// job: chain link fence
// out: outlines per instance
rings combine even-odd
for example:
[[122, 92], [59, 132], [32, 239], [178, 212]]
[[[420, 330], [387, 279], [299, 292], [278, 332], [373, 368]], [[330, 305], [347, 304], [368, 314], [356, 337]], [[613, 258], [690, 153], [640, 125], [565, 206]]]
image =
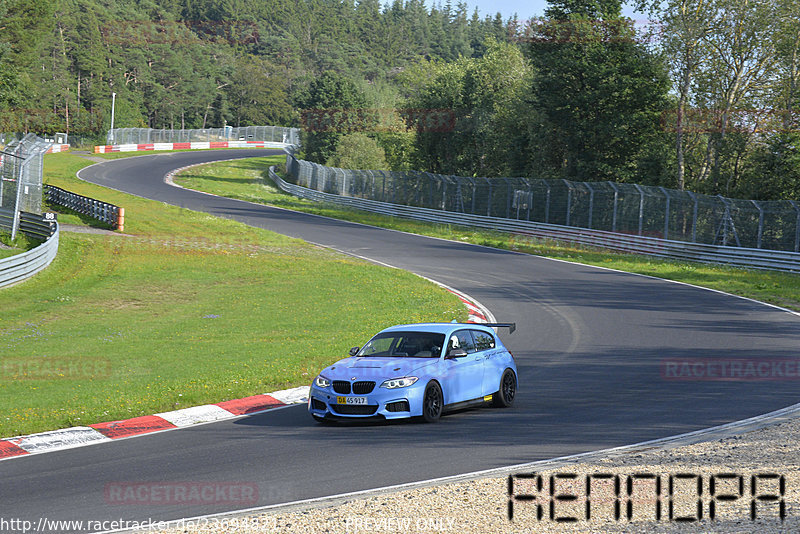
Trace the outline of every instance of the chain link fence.
[[476, 178], [441, 175], [418, 171], [388, 171], [348, 170], [328, 167], [287, 156], [286, 170], [292, 183], [317, 191], [396, 204], [460, 213], [529, 221], [702, 244], [785, 251], [800, 252], [800, 203], [793, 201], [766, 201], [740, 200], [657, 187], [607, 182], [578, 182], [524, 178]]
[[164, 129], [130, 128], [120, 128], [109, 130], [107, 140], [108, 145], [197, 142], [233, 141], [257, 141], [281, 143], [296, 145], [300, 144], [299, 132], [298, 128], [292, 128], [273, 126], [250, 126], [248, 127], [233, 127], [198, 129], [184, 129], [180, 130]]
[[36, 214], [42, 214], [42, 188], [43, 156], [53, 143], [38, 137], [34, 134], [27, 134], [20, 140], [14, 139], [0, 151], [0, 211], [7, 216], [0, 219], [0, 228], [10, 231], [13, 240], [19, 228], [20, 212], [26, 212]]

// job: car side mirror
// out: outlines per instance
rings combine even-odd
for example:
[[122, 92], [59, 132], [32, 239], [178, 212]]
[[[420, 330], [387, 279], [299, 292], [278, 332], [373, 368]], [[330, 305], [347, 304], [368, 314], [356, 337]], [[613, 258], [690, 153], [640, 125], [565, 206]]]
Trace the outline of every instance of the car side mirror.
[[349, 350], [349, 354], [352, 356], [356, 356], [360, 349], [360, 347], [356, 346], [357, 347], [353, 347]]
[[450, 350], [449, 350], [446, 356], [446, 359], [454, 359], [464, 357], [468, 355], [468, 353], [462, 348], [454, 348]]

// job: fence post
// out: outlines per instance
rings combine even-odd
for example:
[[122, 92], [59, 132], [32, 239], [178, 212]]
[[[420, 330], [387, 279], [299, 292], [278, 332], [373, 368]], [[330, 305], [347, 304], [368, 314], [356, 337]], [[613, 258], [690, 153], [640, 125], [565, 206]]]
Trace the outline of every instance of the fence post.
[[640, 185], [634, 184], [635, 188], [639, 191], [640, 195], [639, 216], [638, 231], [638, 235], [641, 236], [643, 232], [643, 211], [644, 197], [645, 195], [643, 190]]
[[665, 187], [661, 186], [660, 189], [665, 196], [666, 201], [665, 202], [665, 211], [664, 234], [664, 239], [668, 239], [669, 226], [670, 206], [670, 197]]
[[697, 237], [696, 233], [697, 227], [698, 209], [699, 205], [698, 200], [696, 194], [690, 191], [685, 191], [690, 197], [693, 201], [693, 209], [692, 232], [692, 242], [695, 243], [697, 242]]
[[528, 196], [527, 205], [527, 213], [526, 220], [530, 221], [530, 217], [531, 209], [533, 201], [533, 191], [531, 185], [526, 178], [522, 178], [526, 185], [527, 189], [527, 198]]
[[800, 252], [800, 206], [794, 201], [789, 201], [797, 213], [795, 236], [794, 252]]
[[764, 218], [764, 213], [763, 209], [760, 205], [756, 200], [750, 200], [756, 207], [759, 211], [759, 220], [757, 236], [757, 243], [756, 248], [760, 249], [762, 245], [763, 228]]
[[503, 178], [506, 184], [507, 192], [507, 203], [506, 218], [511, 218], [511, 211], [512, 197], [513, 195], [511, 185], [507, 178]]
[[493, 190], [492, 181], [488, 178], [486, 178], [487, 184], [488, 184], [489, 192], [487, 206], [487, 217], [491, 217], [491, 206], [492, 202]]
[[593, 211], [594, 191], [589, 182], [583, 182], [584, 185], [589, 189], [590, 195], [589, 207], [588, 222], [587, 228], [590, 229], [592, 228], [593, 216]]
[[570, 226], [570, 222], [572, 193], [572, 189], [569, 181], [565, 179], [562, 179], [567, 188], [567, 196], [566, 211], [566, 215], [565, 226]]
[[617, 229], [618, 201], [619, 190], [617, 185], [613, 182], [606, 182], [611, 186], [614, 191], [613, 203], [612, 216], [612, 227], [611, 231], [616, 233]]
[[551, 188], [549, 182], [545, 179], [541, 179], [545, 185], [547, 189], [546, 194], [545, 217], [545, 223], [549, 223], [550, 202], [551, 200]]

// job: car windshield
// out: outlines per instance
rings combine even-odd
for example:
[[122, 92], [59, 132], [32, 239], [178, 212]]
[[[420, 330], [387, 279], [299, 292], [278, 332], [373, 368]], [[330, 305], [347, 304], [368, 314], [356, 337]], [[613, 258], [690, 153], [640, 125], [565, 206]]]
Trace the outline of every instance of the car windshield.
[[359, 357], [379, 356], [400, 357], [411, 357], [420, 358], [439, 357], [445, 340], [444, 334], [425, 332], [387, 332], [376, 335], [358, 353]]

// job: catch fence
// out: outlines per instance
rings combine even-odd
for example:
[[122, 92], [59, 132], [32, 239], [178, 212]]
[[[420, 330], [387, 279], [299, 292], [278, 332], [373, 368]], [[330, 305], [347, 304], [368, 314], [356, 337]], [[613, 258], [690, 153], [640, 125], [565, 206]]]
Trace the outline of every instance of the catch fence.
[[321, 192], [406, 206], [418, 207], [462, 214], [534, 222], [691, 243], [729, 247], [800, 252], [800, 203], [791, 200], [779, 201], [741, 200], [658, 187], [608, 182], [579, 182], [526, 178], [483, 178], [450, 176], [417, 171], [388, 171], [350, 170], [327, 167], [288, 156], [286, 169], [292, 183]]
[[114, 145], [164, 143], [214, 142], [225, 141], [258, 141], [280, 143], [291, 145], [300, 145], [299, 129], [275, 126], [249, 126], [243, 127], [207, 128], [203, 129], [178, 129], [117, 128], [108, 131], [107, 144]]
[[0, 228], [9, 231], [14, 239], [19, 229], [20, 221], [20, 212], [26, 212], [36, 214], [42, 214], [42, 186], [43, 156], [53, 143], [40, 138], [33, 134], [27, 134], [20, 140], [14, 139], [0, 151], [0, 210], [11, 214], [11, 218], [0, 218]]

